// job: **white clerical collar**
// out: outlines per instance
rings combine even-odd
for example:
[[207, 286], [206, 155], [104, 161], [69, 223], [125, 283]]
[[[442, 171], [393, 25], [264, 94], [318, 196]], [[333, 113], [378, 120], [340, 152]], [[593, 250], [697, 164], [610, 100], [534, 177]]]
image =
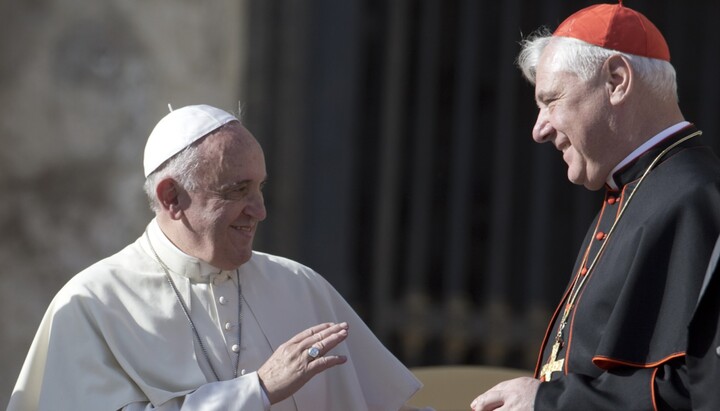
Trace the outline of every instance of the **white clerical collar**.
[[[147, 227], [148, 237], [151, 245], [166, 265], [173, 273], [186, 277], [195, 282], [208, 282], [214, 280], [221, 280], [232, 278], [233, 271], [224, 271], [204, 261], [185, 253], [172, 243], [162, 231], [156, 219], [154, 217]], [[149, 254], [153, 255], [152, 250]]]
[[615, 173], [620, 170], [662, 141], [682, 129], [691, 124], [687, 121], [683, 121], [667, 128], [648, 140], [636, 149], [617, 165], [613, 169], [609, 174], [605, 183], [613, 190], [618, 190], [619, 188], [614, 179]]

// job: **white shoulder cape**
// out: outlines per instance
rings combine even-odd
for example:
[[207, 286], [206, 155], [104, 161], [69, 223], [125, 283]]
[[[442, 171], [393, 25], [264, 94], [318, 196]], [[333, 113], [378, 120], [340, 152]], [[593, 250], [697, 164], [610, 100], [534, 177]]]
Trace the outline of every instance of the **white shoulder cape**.
[[[198, 365], [192, 333], [165, 278], [140, 238], [120, 252], [91, 266], [71, 279], [53, 299], [40, 325], [14, 390], [8, 410], [116, 410], [134, 402], [149, 402], [156, 406], [192, 392], [209, 383]], [[332, 352], [348, 356], [348, 362], [318, 375], [291, 397], [299, 411], [346, 410], [398, 410], [422, 385], [377, 339], [347, 303], [326, 280], [312, 270], [288, 259], [254, 252], [251, 260], [240, 268], [242, 275], [253, 280], [243, 283], [243, 296], [273, 350], [299, 332], [313, 325], [324, 322], [349, 322], [349, 338]], [[233, 390], [232, 404], [206, 404], [202, 409], [263, 410], [257, 376], [251, 375], [215, 384], [225, 384]], [[188, 297], [189, 284], [178, 284], [178, 288]]]

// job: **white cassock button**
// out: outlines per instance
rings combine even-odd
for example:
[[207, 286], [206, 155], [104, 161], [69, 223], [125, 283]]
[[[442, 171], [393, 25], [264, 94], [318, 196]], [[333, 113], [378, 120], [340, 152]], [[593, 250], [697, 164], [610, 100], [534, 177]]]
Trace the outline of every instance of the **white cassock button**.
[[720, 358], [720, 347], [719, 345], [716, 349], [716, 353], [718, 357], [719, 356]]
[[230, 322], [226, 322], [224, 326], [225, 330], [230, 330], [232, 328], [232, 324]]
[[226, 302], [226, 298], [223, 296], [221, 296], [218, 298], [218, 302], [222, 305], [224, 305]]
[[246, 371], [247, 370], [243, 369], [240, 371], [240, 375], [245, 375]]
[[233, 352], [237, 353], [238, 352], [240, 351], [240, 348], [238, 344], [234, 344], [231, 348]]

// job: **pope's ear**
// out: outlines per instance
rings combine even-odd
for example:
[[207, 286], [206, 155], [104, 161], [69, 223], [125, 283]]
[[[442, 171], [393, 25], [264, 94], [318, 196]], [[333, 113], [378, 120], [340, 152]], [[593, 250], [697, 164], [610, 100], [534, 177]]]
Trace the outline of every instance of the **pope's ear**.
[[181, 206], [180, 197], [181, 190], [177, 182], [169, 177], [159, 182], [156, 188], [156, 195], [162, 210], [170, 214], [171, 218], [176, 219], [180, 217], [183, 211]]
[[623, 55], [613, 55], [606, 60], [603, 66], [603, 70], [606, 75], [606, 85], [610, 98], [611, 104], [619, 104], [624, 101], [632, 87], [633, 73], [630, 63]]

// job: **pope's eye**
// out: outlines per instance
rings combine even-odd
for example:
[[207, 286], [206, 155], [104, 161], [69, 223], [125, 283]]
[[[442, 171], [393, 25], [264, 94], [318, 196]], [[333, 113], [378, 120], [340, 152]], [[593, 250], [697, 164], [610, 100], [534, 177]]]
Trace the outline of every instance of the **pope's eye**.
[[246, 195], [247, 191], [247, 187], [246, 186], [243, 186], [239, 187], [235, 187], [231, 189], [225, 191], [223, 197], [230, 200], [237, 200], [241, 199]]

